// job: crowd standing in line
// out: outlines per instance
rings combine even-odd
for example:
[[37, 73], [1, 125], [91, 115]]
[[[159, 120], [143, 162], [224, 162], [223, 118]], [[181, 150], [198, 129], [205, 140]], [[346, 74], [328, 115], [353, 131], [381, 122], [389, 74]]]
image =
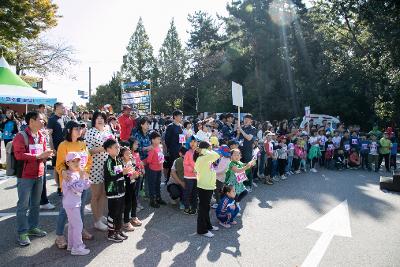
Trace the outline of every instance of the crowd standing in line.
[[[215, 209], [217, 223], [224, 228], [230, 228], [237, 223], [236, 219], [241, 216], [240, 202], [257, 187], [260, 182], [270, 185], [286, 180], [289, 176], [309, 172], [316, 172], [322, 168], [334, 170], [359, 169], [378, 172], [384, 160], [386, 172], [396, 168], [397, 135], [390, 126], [382, 133], [376, 126], [370, 132], [361, 132], [358, 126], [333, 125], [327, 120], [316, 126], [312, 119], [300, 128], [295, 121], [256, 122], [251, 114], [246, 114], [242, 122], [237, 120], [232, 113], [206, 117], [202, 114], [195, 117], [185, 119], [181, 110], [174, 111], [171, 116], [151, 114], [147, 116], [139, 116], [128, 106], [123, 106], [121, 115], [109, 114], [103, 111], [85, 111], [78, 114], [66, 110], [62, 103], [56, 103], [51, 116], [47, 118], [46, 107], [40, 106], [38, 111], [27, 112], [24, 123], [17, 122], [12, 111], [8, 110], [0, 127], [5, 143], [10, 143], [17, 163], [22, 164], [22, 173], [18, 174], [17, 241], [22, 246], [29, 246], [31, 236], [42, 237], [47, 233], [39, 228], [39, 209], [53, 209], [54, 205], [46, 201], [46, 162], [52, 161], [54, 176], [62, 202], [56, 223], [56, 244], [58, 248], [70, 251], [72, 255], [85, 255], [91, 252], [83, 243], [93, 238], [83, 223], [84, 209], [91, 191], [90, 201], [95, 229], [106, 232], [108, 241], [121, 243], [128, 238], [127, 232], [131, 232], [142, 225], [139, 212], [147, 205], [141, 205], [148, 200], [150, 208], [157, 209], [168, 204], [163, 197], [161, 184], [165, 184], [172, 205], [176, 205], [186, 215], [197, 216], [197, 233], [211, 239], [220, 228], [211, 222], [210, 216], [211, 208]], [[64, 234], [65, 225], [68, 220], [68, 239]]]

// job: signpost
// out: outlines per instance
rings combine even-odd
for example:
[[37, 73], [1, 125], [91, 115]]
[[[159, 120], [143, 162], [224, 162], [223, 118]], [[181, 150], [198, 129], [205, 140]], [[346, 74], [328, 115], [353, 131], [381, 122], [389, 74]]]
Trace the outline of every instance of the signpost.
[[[149, 82], [144, 81], [144, 82], [137, 81], [133, 82], [126, 83], [121, 85], [121, 91], [122, 105], [130, 105], [134, 109], [138, 111], [139, 115], [146, 115], [151, 113], [151, 87]], [[137, 90], [137, 87], [148, 86], [150, 87], [147, 89]]]
[[233, 105], [238, 107], [238, 120], [240, 124], [240, 108], [243, 107], [243, 89], [242, 85], [239, 84], [232, 81], [232, 95]]

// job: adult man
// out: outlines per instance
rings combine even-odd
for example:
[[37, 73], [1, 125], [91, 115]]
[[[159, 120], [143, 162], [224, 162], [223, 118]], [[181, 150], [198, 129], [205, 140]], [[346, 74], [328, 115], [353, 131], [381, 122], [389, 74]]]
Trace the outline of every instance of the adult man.
[[233, 114], [229, 113], [227, 114], [226, 115], [226, 122], [223, 126], [221, 131], [222, 133], [222, 137], [223, 139], [228, 141], [233, 139], [235, 136], [233, 122], [234, 122], [234, 118]]
[[[249, 163], [252, 160], [253, 156], [253, 146], [255, 139], [256, 141], [257, 132], [256, 128], [252, 125], [253, 121], [253, 116], [250, 114], [246, 114], [244, 117], [244, 124], [242, 128], [239, 121], [238, 123], [237, 134], [237, 138], [243, 142], [241, 147], [242, 157], [241, 161], [245, 163]], [[251, 188], [253, 184], [252, 180], [253, 178], [252, 172], [248, 172], [248, 181], [246, 181], [251, 190]]]
[[84, 111], [82, 114], [81, 120], [80, 122], [81, 124], [85, 124], [87, 129], [90, 129], [92, 126], [91, 119], [88, 117], [90, 116], [88, 111]]
[[218, 131], [221, 131], [226, 122], [226, 116], [225, 114], [221, 114], [220, 113], [219, 118], [216, 122]]
[[181, 144], [179, 140], [179, 135], [183, 134], [182, 120], [183, 118], [183, 112], [179, 110], [175, 110], [173, 113], [173, 122], [167, 126], [165, 134], [165, 143], [167, 147], [168, 157], [168, 161], [165, 167], [168, 170], [166, 179], [168, 180], [173, 162], [179, 157], [179, 151], [182, 146], [182, 142]]
[[[47, 189], [46, 185], [47, 179], [45, 178], [43, 182], [43, 187], [41, 196], [40, 207], [41, 209], [50, 210], [55, 209], [55, 206], [49, 202], [49, 200], [47, 196]], [[48, 121], [47, 113], [46, 108], [44, 104], [40, 104], [38, 108], [38, 113], [41, 114], [44, 121], [44, 126], [41, 130], [41, 132], [46, 139], [47, 141], [48, 139], [48, 132], [46, 128]], [[47, 173], [47, 167], [45, 162], [45, 173]]]
[[[40, 130], [44, 127], [44, 123], [43, 116], [37, 112], [33, 111], [28, 113], [25, 118], [28, 127], [22, 132], [17, 134], [13, 142], [13, 148], [16, 160], [24, 161], [23, 166], [22, 178], [18, 178], [17, 185], [18, 198], [16, 215], [17, 221], [18, 243], [22, 246], [28, 246], [30, 242], [29, 236], [44, 237], [47, 233], [38, 228], [39, 212], [39, 207], [43, 184], [43, 179], [45, 179], [44, 165], [46, 160], [53, 155], [53, 150], [46, 150], [46, 140]], [[28, 146], [27, 147], [25, 139], [27, 139]], [[28, 209], [30, 214], [27, 216]]]
[[129, 145], [129, 140], [132, 130], [136, 125], [133, 118], [130, 115], [131, 111], [131, 107], [128, 105], [124, 105], [122, 109], [122, 114], [118, 119], [121, 128], [120, 133], [120, 139], [122, 143], [128, 143]]
[[[64, 139], [64, 133], [63, 133], [65, 126], [65, 117], [64, 119], [65, 109], [63, 103], [58, 102], [54, 104], [54, 114], [49, 118], [47, 127], [49, 135], [50, 147], [54, 152], [55, 155], [59, 145]], [[58, 191], [60, 192], [61, 185], [59, 183], [58, 174], [54, 167], [53, 177], [58, 186]], [[56, 161], [56, 156], [52, 157], [52, 166], [55, 167]]]

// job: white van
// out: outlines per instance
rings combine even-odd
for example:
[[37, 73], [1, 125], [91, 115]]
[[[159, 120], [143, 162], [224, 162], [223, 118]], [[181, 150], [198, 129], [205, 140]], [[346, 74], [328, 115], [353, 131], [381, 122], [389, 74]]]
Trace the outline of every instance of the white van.
[[[341, 122], [340, 121], [337, 117], [329, 116], [331, 115], [319, 114], [310, 114], [310, 119], [312, 119], [314, 121], [314, 125], [322, 125], [322, 121], [326, 119], [327, 123], [331, 123], [331, 127], [334, 129], [338, 128], [337, 127], [337, 124]], [[300, 125], [301, 128], [304, 128], [304, 126], [308, 121], [309, 119], [308, 119], [304, 116], [302, 121]]]

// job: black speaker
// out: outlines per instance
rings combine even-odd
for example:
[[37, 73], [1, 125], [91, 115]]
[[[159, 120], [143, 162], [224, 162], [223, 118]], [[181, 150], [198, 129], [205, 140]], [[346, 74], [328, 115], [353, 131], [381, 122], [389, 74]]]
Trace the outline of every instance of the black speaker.
[[393, 175], [393, 177], [387, 177], [381, 176], [380, 179], [380, 188], [381, 190], [385, 189], [386, 190], [400, 192], [400, 176], [396, 174], [397, 175]]

